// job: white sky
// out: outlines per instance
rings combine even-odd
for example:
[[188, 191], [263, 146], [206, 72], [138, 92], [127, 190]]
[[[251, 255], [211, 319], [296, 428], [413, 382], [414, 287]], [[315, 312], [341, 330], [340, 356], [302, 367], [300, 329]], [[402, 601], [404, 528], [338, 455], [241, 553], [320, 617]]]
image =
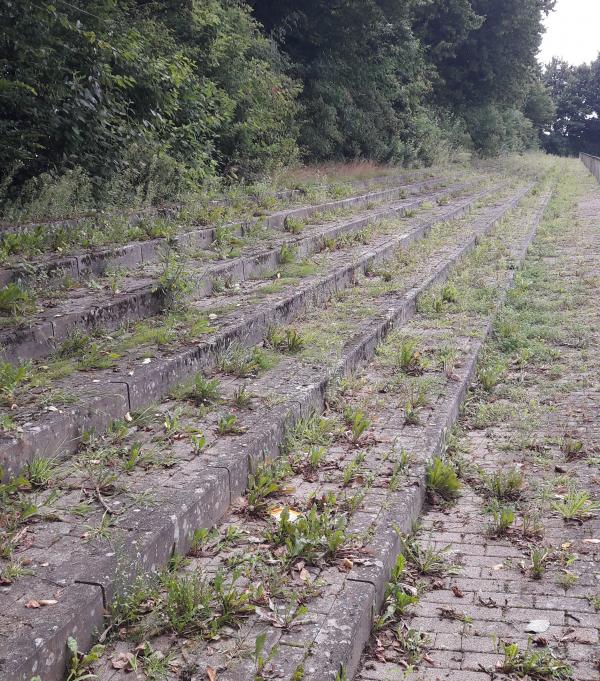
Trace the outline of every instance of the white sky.
[[539, 56], [541, 63], [548, 63], [554, 55], [574, 64], [593, 61], [600, 51], [600, 0], [558, 0], [555, 9], [546, 20], [547, 29]]

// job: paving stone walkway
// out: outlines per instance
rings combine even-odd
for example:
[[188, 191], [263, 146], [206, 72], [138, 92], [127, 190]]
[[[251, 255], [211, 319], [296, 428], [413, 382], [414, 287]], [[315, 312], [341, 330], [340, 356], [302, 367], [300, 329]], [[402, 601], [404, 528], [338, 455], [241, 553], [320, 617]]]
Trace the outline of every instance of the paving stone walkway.
[[[582, 172], [561, 187], [544, 228], [540, 232], [497, 325], [482, 363], [479, 384], [469, 394], [450, 452], [466, 479], [458, 502], [448, 507], [431, 507], [423, 517], [417, 538], [422, 548], [446, 549], [446, 560], [462, 565], [459, 573], [426, 578], [417, 587], [424, 590], [417, 605], [404, 618], [402, 635], [375, 633], [358, 677], [365, 681], [485, 681], [502, 678], [571, 679], [582, 681], [600, 680], [600, 514], [597, 503], [600, 499], [600, 357], [600, 306], [597, 301], [600, 282], [600, 187]], [[516, 643], [527, 659], [539, 654], [565, 661], [572, 668], [527, 675], [518, 665], [508, 666], [502, 643]], [[506, 474], [513, 469], [522, 473], [523, 483], [512, 501], [494, 499], [483, 480], [498, 480], [497, 471]], [[515, 518], [504, 533], [497, 532], [492, 510], [512, 509]], [[542, 558], [541, 576], [535, 580], [531, 555]], [[408, 645], [416, 631], [426, 635], [416, 651]], [[568, 513], [576, 516], [571, 520], [562, 519]], [[565, 217], [556, 217], [561, 206]]]

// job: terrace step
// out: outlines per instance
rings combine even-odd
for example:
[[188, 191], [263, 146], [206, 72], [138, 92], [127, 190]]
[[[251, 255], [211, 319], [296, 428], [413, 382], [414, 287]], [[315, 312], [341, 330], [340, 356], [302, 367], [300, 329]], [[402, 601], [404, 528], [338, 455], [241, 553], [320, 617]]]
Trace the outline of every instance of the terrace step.
[[[100, 541], [81, 542], [77, 535], [82, 523], [65, 508], [58, 523], [46, 524], [24, 556], [30, 555], [32, 576], [22, 578], [2, 598], [10, 607], [2, 611], [19, 613], [0, 640], [0, 669], [6, 681], [23, 680], [43, 670], [44, 681], [60, 679], [65, 659], [65, 636], [71, 633], [86, 645], [97, 627], [99, 598], [103, 597], [105, 607], [126, 583], [131, 583], [139, 572], [151, 574], [167, 562], [174, 551], [186, 553], [193, 528], [212, 527], [226, 513], [233, 499], [245, 491], [249, 470], [255, 470], [257, 462], [277, 456], [284, 432], [309, 412], [322, 410], [325, 389], [370, 359], [381, 341], [415, 314], [417, 299], [445, 280], [453, 267], [529, 193], [530, 186], [478, 218], [469, 236], [451, 247], [440, 245], [438, 259], [403, 290], [384, 293], [375, 308], [350, 330], [338, 361], [327, 367], [311, 364], [283, 366], [274, 381], [283, 400], [270, 407], [268, 423], [260, 415], [245, 435], [219, 439], [200, 454], [189, 457], [168, 479], [152, 474], [139, 481], [139, 490], [154, 489], [159, 496], [156, 506], [142, 510], [131, 503], [120, 517], [109, 547]], [[335, 600], [315, 638], [319, 646], [316, 655], [305, 668], [306, 678], [333, 678], [346, 657], [356, 655], [369, 632], [371, 609], [384, 582], [387, 562], [376, 562], [354, 574], [344, 587], [345, 601]], [[51, 590], [58, 602], [39, 616], [21, 616], [25, 598], [45, 598]], [[331, 636], [332, 622], [347, 621], [354, 638]], [[460, 374], [460, 388], [450, 397], [455, 410], [458, 406], [458, 393], [464, 390], [464, 379], [472, 370], [468, 365]], [[407, 492], [396, 494], [398, 514], [410, 510], [402, 501]], [[436, 409], [435, 428], [445, 425], [447, 417]], [[117, 508], [124, 500], [117, 494], [104, 504]], [[269, 391], [270, 380], [262, 383], [263, 394]], [[297, 651], [289, 650], [289, 662], [297, 658]], [[59, 630], [55, 625], [58, 616], [63, 626]], [[90, 612], [87, 621], [81, 615]]]
[[[150, 360], [135, 357], [110, 370], [93, 372], [91, 380], [84, 374], [84, 383], [76, 376], [58, 384], [62, 391], [78, 397], [75, 405], [40, 413], [40, 407], [35, 403], [20, 416], [19, 411], [10, 410], [11, 417], [18, 420], [20, 431], [17, 437], [3, 436], [0, 449], [0, 464], [6, 477], [15, 475], [36, 457], [55, 457], [59, 452], [64, 456], [76, 450], [84, 433], [91, 431], [102, 432], [112, 422], [130, 412], [139, 411], [200, 370], [211, 370], [215, 365], [219, 354], [234, 342], [248, 346], [260, 341], [269, 327], [292, 321], [304, 310], [328, 300], [334, 294], [353, 284], [360, 273], [377, 264], [385, 262], [398, 252], [426, 236], [434, 226], [467, 213], [477, 201], [486, 196], [485, 192], [459, 201], [453, 206], [439, 208], [433, 215], [417, 221], [413, 229], [401, 234], [383, 235], [376, 245], [369, 244], [350, 260], [344, 259], [335, 267], [327, 268], [326, 274], [309, 279], [306, 283], [263, 304], [248, 299], [244, 307], [236, 306], [234, 312], [215, 321], [219, 330], [202, 342], [176, 349]], [[491, 210], [492, 217], [505, 212], [512, 201]]]
[[[76, 329], [88, 331], [98, 327], [109, 332], [129, 321], [141, 319], [159, 312], [168, 304], [169, 294], [158, 282], [160, 272], [150, 277], [142, 272], [131, 277], [122, 284], [126, 291], [115, 293], [92, 293], [82, 289], [68, 291], [68, 299], [63, 301], [50, 300], [47, 308], [26, 320], [20, 328], [3, 330], [0, 335], [1, 358], [12, 363], [49, 356]], [[404, 214], [419, 207], [428, 201], [448, 196], [464, 188], [463, 184], [448, 189], [428, 194], [422, 198], [405, 201], [387, 208], [372, 210], [365, 216], [343, 221], [333, 226], [317, 226], [313, 233], [306, 236], [275, 239], [271, 247], [250, 250], [248, 255], [212, 265], [200, 266], [194, 261], [188, 261], [189, 277], [194, 283], [194, 298], [211, 294], [215, 280], [225, 279], [231, 283], [245, 280], [279, 264], [281, 250], [284, 244], [296, 249], [298, 255], [305, 257], [319, 251], [325, 239], [334, 239], [343, 234], [355, 233], [380, 220]], [[160, 252], [159, 241], [163, 246], [166, 240], [142, 243], [142, 261], [149, 263], [155, 262]], [[180, 243], [176, 248], [186, 254], [192, 243]], [[387, 193], [387, 200], [398, 194], [399, 189]], [[351, 200], [362, 206], [364, 197]], [[285, 220], [284, 214], [279, 214], [276, 220]]]
[[[137, 241], [122, 245], [70, 253], [66, 256], [51, 255], [21, 263], [17, 260], [16, 264], [0, 268], [0, 287], [13, 282], [21, 282], [27, 284], [41, 278], [51, 279], [67, 277], [74, 280], [92, 275], [103, 274], [108, 267], [135, 267], [156, 260], [167, 242], [174, 242], [184, 248], [208, 248], [215, 239], [216, 227], [198, 227], [169, 238], [160, 238]], [[282, 229], [287, 217], [305, 218], [319, 211], [337, 209], [363, 202], [385, 200], [386, 195], [397, 195], [399, 189], [370, 191], [366, 195], [350, 197], [335, 201], [328, 201], [321, 204], [288, 208], [243, 222], [233, 223], [227, 226], [239, 235], [260, 220], [265, 228]], [[81, 219], [45, 224], [30, 225], [25, 229], [10, 229], [5, 231], [18, 233], [42, 227], [46, 230], [75, 230], [90, 218]], [[176, 219], [183, 207], [169, 207], [161, 211], [144, 211], [130, 216], [130, 224], [135, 225], [149, 216]], [[434, 178], [415, 183], [403, 177], [395, 176], [380, 184], [405, 188], [409, 192], [418, 186], [425, 186], [436, 183]], [[304, 196], [301, 192], [289, 191], [278, 194], [278, 200], [285, 201]], [[371, 183], [350, 184], [356, 190], [377, 186], [378, 182]], [[4, 231], [0, 231], [0, 240]]]
[[[103, 214], [94, 211], [87, 215], [69, 218], [44, 221], [34, 221], [25, 223], [5, 224], [0, 224], [0, 233], [17, 232], [22, 232], [42, 227], [46, 229], [62, 229], [76, 227], [78, 223]], [[406, 181], [408, 176], [404, 173], [399, 175], [384, 175], [366, 179], [341, 181], [340, 184], [360, 190], [374, 186]], [[134, 223], [147, 216], [174, 215], [186, 206], [183, 204], [171, 204], [169, 205], [136, 210], [128, 214], [128, 219]], [[305, 189], [284, 189], [272, 194], [276, 200], [286, 200], [305, 195]], [[210, 200], [211, 204], [220, 205], [231, 203], [228, 198]], [[331, 185], [324, 183], [315, 187], [315, 189], [326, 189]]]

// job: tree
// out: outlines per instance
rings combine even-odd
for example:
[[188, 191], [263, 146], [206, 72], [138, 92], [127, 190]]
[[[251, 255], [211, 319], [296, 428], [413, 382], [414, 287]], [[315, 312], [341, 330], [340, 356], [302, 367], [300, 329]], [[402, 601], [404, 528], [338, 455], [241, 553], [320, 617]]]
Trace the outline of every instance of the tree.
[[562, 60], [556, 58], [545, 68], [544, 81], [555, 103], [556, 111], [551, 127], [550, 134], [546, 137], [544, 146], [549, 152], [564, 155], [575, 155], [582, 151], [596, 155], [600, 154], [600, 56], [593, 63], [573, 66]]

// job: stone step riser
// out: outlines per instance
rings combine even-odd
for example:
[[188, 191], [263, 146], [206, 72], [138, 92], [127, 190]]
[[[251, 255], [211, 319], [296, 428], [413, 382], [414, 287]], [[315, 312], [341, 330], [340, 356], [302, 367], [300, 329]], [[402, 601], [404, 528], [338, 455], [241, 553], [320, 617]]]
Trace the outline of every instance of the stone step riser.
[[[444, 452], [447, 433], [456, 421], [466, 394], [475, 377], [478, 360], [486, 340], [492, 332], [494, 321], [505, 302], [517, 272], [510, 271], [494, 310], [481, 330], [480, 339], [473, 342], [469, 356], [460, 371], [460, 376], [439, 414], [427, 428], [425, 452], [419, 452], [422, 463], [411, 473], [411, 483], [396, 504], [391, 505], [379, 520], [372, 534], [377, 540], [370, 546], [373, 566], [357, 567], [349, 581], [355, 583], [355, 590], [352, 594], [356, 602], [349, 605], [340, 601], [329, 615], [329, 619], [349, 622], [353, 636], [340, 640], [335, 638], [319, 647], [312, 661], [308, 664], [304, 678], [311, 681], [334, 681], [339, 670], [344, 669], [349, 681], [353, 678], [358, 669], [362, 652], [371, 635], [373, 622], [383, 605], [385, 588], [390, 578], [392, 569], [401, 550], [401, 544], [398, 531], [409, 535], [414, 523], [422, 513], [426, 495], [426, 473], [427, 463]], [[512, 250], [513, 262], [517, 265], [523, 263], [550, 199], [548, 195], [542, 201], [532, 220], [532, 227], [517, 248]]]
[[330, 299], [332, 295], [352, 285], [360, 273], [391, 258], [397, 251], [426, 236], [435, 223], [459, 217], [469, 211], [472, 205], [482, 195], [476, 195], [444, 213], [444, 217], [424, 222], [410, 233], [391, 239], [375, 251], [368, 252], [347, 266], [337, 270], [275, 305], [260, 309], [253, 315], [217, 334], [211, 342], [199, 344], [194, 348], [149, 365], [138, 367], [134, 375], [122, 381], [100, 381], [92, 386], [89, 394], [82, 395], [78, 405], [44, 415], [35, 426], [25, 429], [19, 438], [7, 438], [0, 446], [0, 465], [6, 478], [16, 475], [29, 462], [38, 457], [54, 457], [58, 451], [65, 457], [76, 450], [83, 434], [90, 431], [103, 432], [110, 423], [126, 414], [144, 408], [152, 401], [168, 393], [171, 388], [199, 371], [213, 369], [220, 352], [235, 341], [248, 345], [259, 343], [269, 327], [290, 322], [304, 310]]
[[[87, 332], [99, 327], [110, 333], [127, 322], [139, 320], [159, 313], [168, 302], [168, 296], [153, 285], [145, 285], [130, 293], [119, 296], [116, 300], [89, 309], [63, 315], [28, 328], [0, 333], [1, 359], [12, 363], [43, 358], [47, 356], [76, 329]], [[222, 279], [231, 284], [246, 280], [278, 266], [281, 244], [286, 243], [297, 248], [299, 256], [306, 257], [319, 251], [325, 238], [335, 238], [343, 234], [354, 233], [381, 219], [401, 216], [408, 210], [416, 208], [429, 200], [450, 194], [458, 189], [435, 193], [408, 203], [404, 207], [383, 209], [371, 217], [349, 220], [318, 233], [301, 238], [290, 238], [254, 256], [242, 257], [213, 267], [204, 275], [194, 282], [195, 290], [194, 295], [198, 297], [211, 295], [214, 280]]]
[[[489, 233], [530, 189], [526, 189], [500, 210], [448, 260], [438, 267], [423, 283], [413, 290], [363, 337], [358, 339], [340, 363], [329, 371], [291, 404], [275, 408], [270, 412], [269, 427], [261, 433], [254, 434], [252, 443], [233, 454], [230, 447], [224, 448], [222, 460], [216, 459], [210, 471], [206, 471], [201, 480], [190, 481], [194, 489], [184, 490], [172, 500], [172, 507], [156, 513], [155, 523], [150, 517], [145, 519], [145, 526], [154, 528], [143, 533], [135, 547], [126, 545], [118, 559], [119, 581], [133, 580], [136, 574], [153, 572], [166, 563], [173, 552], [186, 553], [189, 547], [191, 529], [198, 527], [211, 527], [225, 514], [233, 497], [244, 491], [249, 470], [265, 457], [277, 457], [285, 430], [311, 411], [322, 411], [326, 388], [339, 377], [350, 373], [371, 358], [377, 346], [392, 329], [397, 328], [415, 314], [417, 298], [433, 286], [445, 281], [454, 265], [472, 251], [481, 237]], [[377, 605], [374, 585], [368, 581], [356, 580], [356, 589], [350, 610], [346, 607], [342, 616], [352, 615], [353, 638], [348, 646], [334, 645], [334, 652], [339, 658], [332, 658], [332, 650], [325, 645], [317, 651], [317, 657], [306, 678], [333, 678], [342, 664], [352, 676], [358, 664], [361, 650], [369, 635], [373, 610]], [[81, 640], [89, 641], [97, 621], [84, 619], [80, 613], [96, 608], [99, 588], [106, 606], [115, 595], [116, 556], [108, 556], [105, 561], [89, 566], [80, 566], [80, 575], [75, 580], [77, 588], [88, 586], [90, 603], [85, 602], [84, 595], [78, 592], [72, 601], [77, 610], [65, 614], [67, 630], [76, 626]], [[64, 630], [58, 638], [52, 628], [36, 632], [41, 643], [35, 652], [22, 641], [13, 643], [7, 656], [8, 681], [21, 681], [45, 660], [51, 659], [53, 665], [44, 681], [59, 681], [65, 663]], [[383, 568], [381, 580], [387, 575]], [[68, 594], [64, 603], [70, 603]]]
[[[0, 268], [0, 286], [4, 286], [13, 281], [21, 281], [26, 284], [30, 281], [43, 276], [50, 278], [67, 276], [75, 280], [85, 276], [102, 275], [108, 267], [132, 268], [156, 261], [160, 256], [167, 241], [164, 237], [129, 244], [124, 246], [103, 248], [95, 251], [64, 257], [50, 256], [45, 262], [33, 262], [25, 266]], [[173, 241], [183, 248], [204, 249], [210, 247], [215, 238], [216, 232], [215, 228], [198, 228], [174, 237]], [[323, 204], [304, 208], [284, 210], [264, 218], [265, 226], [277, 229], [283, 228], [287, 215], [307, 217], [338, 202], [328, 202]], [[150, 212], [135, 214], [130, 221], [133, 226], [148, 216], [175, 218], [180, 210], [172, 208], [155, 213]], [[371, 200], [383, 200], [386, 194], [397, 195], [403, 186], [409, 188], [409, 185], [400, 185], [397, 189], [369, 193], [364, 200], [364, 204]], [[256, 219], [252, 219], [247, 223], [236, 223], [228, 225], [236, 235], [242, 236], [248, 226], [255, 223]], [[75, 229], [85, 218], [80, 220], [55, 223], [51, 229]], [[277, 196], [281, 200], [297, 196], [298, 192], [292, 191]], [[351, 198], [346, 200], [348, 206], [352, 205]], [[398, 182], [402, 178], [395, 178]], [[357, 189], [363, 185], [356, 185]]]

